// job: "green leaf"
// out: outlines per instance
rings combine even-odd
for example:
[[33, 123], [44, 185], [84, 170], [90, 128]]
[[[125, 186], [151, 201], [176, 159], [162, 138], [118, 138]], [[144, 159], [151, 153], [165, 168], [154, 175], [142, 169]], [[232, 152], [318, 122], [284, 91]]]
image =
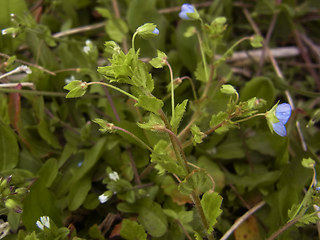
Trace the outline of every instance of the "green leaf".
[[107, 18], [107, 19], [112, 17], [111, 13], [110, 12], [107, 8], [97, 7], [95, 9], [102, 17]]
[[143, 225], [144, 229], [153, 237], [160, 237], [164, 235], [167, 231], [168, 224], [166, 215], [164, 213], [161, 207], [158, 203], [154, 202], [152, 202], [140, 209], [138, 218], [139, 222]]
[[148, 122], [144, 123], [137, 123], [137, 125], [141, 128], [145, 129], [152, 130], [156, 131], [160, 129], [165, 128], [165, 124], [164, 123], [160, 117], [152, 113], [150, 113]]
[[14, 169], [17, 164], [18, 164], [19, 160], [19, 149], [16, 137], [13, 131], [0, 120], [0, 169], [1, 171]]
[[98, 225], [96, 224], [94, 224], [94, 225], [90, 227], [89, 231], [89, 235], [91, 239], [100, 240], [105, 240], [105, 239]]
[[126, 35], [128, 32], [128, 27], [125, 21], [120, 18], [114, 18], [108, 20], [105, 26], [106, 33], [109, 35], [110, 39], [111, 39], [119, 43], [121, 43], [126, 36]]
[[163, 105], [164, 105], [162, 100], [155, 98], [157, 97], [141, 95], [140, 97], [139, 95], [138, 101], [135, 105], [143, 108], [148, 111], [152, 112], [158, 115], [159, 115], [159, 111], [162, 109]]
[[194, 147], [197, 144], [202, 143], [202, 138], [206, 137], [207, 135], [205, 133], [201, 132], [199, 127], [194, 124], [194, 126], [193, 124], [191, 128], [192, 136], [193, 136], [192, 140]]
[[180, 182], [178, 188], [180, 192], [186, 195], [187, 195], [191, 194], [195, 190], [197, 194], [201, 194], [213, 188], [213, 183], [208, 175], [208, 173], [203, 169], [198, 169], [200, 170], [196, 170], [192, 171], [181, 183]]
[[203, 240], [202, 236], [197, 232], [194, 232], [194, 236], [196, 240]]
[[161, 68], [165, 66], [166, 65], [167, 55], [159, 50], [157, 50], [157, 57], [152, 59], [152, 60], [148, 62], [155, 68]]
[[[12, 230], [17, 231], [20, 225], [21, 218], [21, 214], [14, 211], [9, 211], [8, 215], [6, 216], [8, 217], [7, 221], [9, 222], [10, 228]], [[1, 230], [3, 231], [3, 229], [1, 226]]]
[[209, 225], [209, 227], [207, 230], [208, 234], [211, 234], [213, 230], [213, 226], [216, 224], [217, 220], [217, 219], [222, 212], [222, 210], [220, 209], [222, 201], [222, 197], [215, 192], [209, 193], [211, 192], [206, 192], [203, 196], [201, 200], [201, 205], [203, 209], [204, 213]]
[[264, 40], [262, 36], [258, 35], [255, 35], [250, 38], [250, 42], [251, 46], [255, 48], [259, 48], [263, 46], [263, 40]]
[[177, 163], [176, 160], [171, 157], [169, 153], [167, 148], [169, 144], [168, 142], [164, 140], [160, 140], [156, 145], [154, 148], [154, 150], [151, 155], [151, 162], [157, 163], [156, 168], [157, 169], [159, 170], [160, 174], [164, 174], [166, 170], [167, 171], [173, 173], [179, 176], [185, 176], [186, 172], [184, 168]]
[[176, 132], [178, 128], [183, 116], [186, 109], [186, 104], [187, 106], [188, 99], [185, 99], [181, 104], [177, 104], [177, 106], [175, 108], [175, 114], [173, 118], [171, 119], [170, 123], [174, 132]]
[[38, 130], [38, 131], [40, 135], [48, 144], [57, 149], [61, 149], [61, 146], [56, 136], [51, 130], [50, 132], [50, 126], [48, 125], [48, 121], [43, 118], [42, 118], [37, 126]]
[[315, 161], [313, 159], [309, 158], [305, 159], [307, 158], [303, 158], [302, 163], [301, 161], [302, 166], [304, 166], [306, 168], [312, 168], [310, 169], [314, 168], [315, 164]]
[[206, 83], [209, 80], [205, 77], [208, 76], [209, 76], [209, 71], [206, 76], [205, 71], [203, 63], [201, 61], [197, 63], [196, 71], [194, 72], [196, 79], [202, 82]]
[[[210, 122], [210, 126], [211, 128], [218, 127], [215, 131], [215, 133], [221, 134], [227, 132], [231, 126], [231, 125], [228, 120], [228, 114], [225, 112], [220, 112], [217, 114], [212, 115], [211, 121]], [[222, 124], [221, 125], [221, 126], [218, 125]]]
[[52, 158], [50, 158], [45, 162], [39, 171], [38, 174], [43, 180], [45, 182], [45, 186], [48, 188], [51, 186], [55, 179], [58, 173], [58, 164], [56, 159]]
[[78, 180], [71, 188], [68, 198], [68, 206], [70, 211], [73, 211], [79, 208], [85, 200], [91, 187], [91, 177], [89, 176], [84, 176], [84, 177]]
[[74, 80], [65, 86], [64, 89], [69, 90], [69, 92], [66, 96], [66, 98], [74, 98], [83, 96], [86, 92], [87, 87], [87, 83], [79, 80]]
[[193, 26], [190, 27], [189, 26], [184, 34], [185, 37], [188, 38], [196, 34], [196, 28]]
[[113, 133], [117, 130], [115, 129], [114, 128], [114, 124], [108, 122], [108, 121], [101, 119], [97, 118], [91, 121], [98, 124], [99, 124], [100, 128], [99, 131], [103, 133], [110, 132], [108, 133]]
[[128, 219], [124, 219], [122, 222], [120, 233], [121, 237], [122, 237], [127, 240], [145, 240], [147, 239], [147, 235], [145, 232], [143, 227], [135, 221], [133, 221]]

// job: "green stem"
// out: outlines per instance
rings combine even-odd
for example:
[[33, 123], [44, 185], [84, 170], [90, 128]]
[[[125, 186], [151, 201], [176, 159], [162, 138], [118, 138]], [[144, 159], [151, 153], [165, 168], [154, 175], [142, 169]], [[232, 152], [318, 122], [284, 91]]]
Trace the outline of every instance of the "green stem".
[[194, 101], [195, 99], [197, 102], [198, 99], [195, 87], [193, 82], [191, 78], [187, 76], [182, 77], [180, 78], [181, 80], [188, 79], [192, 88], [193, 93], [194, 97]]
[[303, 199], [297, 210], [296, 210], [294, 215], [291, 217], [289, 221], [293, 221], [295, 217], [299, 214], [300, 215], [302, 214], [300, 214], [299, 213], [302, 208], [305, 204], [305, 203], [307, 200], [307, 195], [308, 193], [311, 189], [314, 183], [316, 176], [316, 172], [314, 167], [312, 168], [313, 170], [313, 176], [312, 181], [308, 189], [308, 190]]
[[[299, 216], [301, 217], [297, 217], [290, 221], [289, 221], [274, 233], [266, 240], [273, 240], [277, 238], [279, 236], [285, 231], [288, 229], [300, 220], [303, 216]], [[311, 215], [309, 216], [314, 215], [319, 213], [319, 211], [317, 211], [310, 214]]]
[[245, 118], [235, 121], [233, 122], [236, 123], [243, 122], [253, 118], [256, 117], [261, 116], [265, 116], [265, 113], [258, 113], [260, 114], [256, 114], [252, 116]]
[[171, 88], [171, 103], [172, 107], [171, 105], [172, 109], [172, 119], [174, 118], [175, 112], [174, 94], [174, 85], [173, 80], [174, 82], [173, 77], [173, 73], [172, 68], [168, 61], [166, 60], [165, 62], [168, 67], [170, 72]]
[[136, 31], [133, 35], [132, 40], [132, 48], [134, 51], [135, 53], [135, 48], [134, 44], [135, 42], [135, 38], [137, 34], [137, 33]]
[[196, 33], [199, 43], [201, 54], [204, 67], [205, 74], [206, 80], [207, 82], [209, 78], [208, 77], [207, 63], [204, 50], [202, 46], [202, 42], [200, 34], [197, 30]]
[[[250, 40], [252, 38], [250, 37], [244, 37], [240, 39], [236, 42], [225, 52], [221, 58], [222, 60], [223, 58], [223, 60], [227, 58], [230, 52], [232, 52], [234, 48], [242, 42], [246, 40]], [[217, 61], [222, 61], [220, 60], [219, 60]]]
[[97, 84], [109, 87], [114, 89], [124, 94], [138, 102], [138, 98], [136, 98], [136, 97], [121, 89], [110, 84], [102, 82], [89, 82], [91, 83], [87, 83], [87, 86], [95, 84]]
[[[165, 131], [168, 133], [176, 156], [179, 161], [184, 163], [184, 166], [188, 173], [190, 173], [190, 171], [186, 157], [181, 143], [176, 135], [171, 131], [170, 126], [163, 112], [161, 110], [160, 115], [160, 116], [165, 123], [168, 128], [165, 128]], [[200, 199], [198, 195], [194, 190], [191, 195], [191, 197], [196, 207], [196, 209], [201, 219], [201, 221], [206, 233], [209, 228], [209, 225], [205, 216], [203, 209], [201, 205]], [[207, 234], [208, 239], [210, 240], [214, 240], [214, 238], [212, 234]]]
[[129, 135], [133, 138], [138, 142], [148, 149], [151, 152], [153, 152], [153, 149], [150, 147], [143, 141], [135, 135], [129, 131], [120, 127], [113, 125], [112, 128], [123, 132]]

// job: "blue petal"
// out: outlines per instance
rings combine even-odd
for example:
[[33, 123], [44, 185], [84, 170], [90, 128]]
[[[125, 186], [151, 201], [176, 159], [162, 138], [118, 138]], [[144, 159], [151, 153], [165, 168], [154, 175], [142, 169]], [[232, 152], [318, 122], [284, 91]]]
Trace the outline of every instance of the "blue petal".
[[193, 13], [195, 11], [193, 6], [190, 4], [183, 4], [181, 8], [181, 12], [189, 13]]
[[194, 7], [190, 4], [183, 4], [181, 8], [181, 13], [180, 11], [179, 16], [182, 19], [187, 20], [191, 19], [187, 16], [187, 13], [194, 13], [195, 11]]
[[159, 33], [159, 32], [158, 28], [156, 28], [151, 32], [158, 35]]
[[279, 135], [283, 137], [287, 135], [286, 129], [283, 123], [282, 125], [282, 122], [278, 122], [276, 123], [272, 123], [273, 130]]
[[292, 110], [291, 106], [287, 103], [282, 103], [277, 106], [275, 113], [275, 115], [278, 119], [283, 125], [286, 124], [289, 119], [291, 115]]

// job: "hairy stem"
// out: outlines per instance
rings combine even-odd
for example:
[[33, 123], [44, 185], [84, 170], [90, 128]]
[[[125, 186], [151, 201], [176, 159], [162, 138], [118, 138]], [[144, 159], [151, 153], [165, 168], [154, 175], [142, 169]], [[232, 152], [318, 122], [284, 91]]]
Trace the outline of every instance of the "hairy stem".
[[103, 82], [91, 82], [86, 84], [89, 86], [90, 85], [97, 84], [109, 87], [118, 91], [122, 93], [135, 100], [136, 101], [138, 101], [138, 98], [137, 98], [131, 94], [119, 88], [107, 83]]
[[172, 107], [171, 105], [172, 109], [172, 118], [174, 118], [175, 113], [175, 109], [174, 94], [174, 88], [173, 77], [173, 73], [172, 68], [168, 61], [166, 60], [165, 62], [169, 69], [170, 73], [171, 89], [171, 103]]

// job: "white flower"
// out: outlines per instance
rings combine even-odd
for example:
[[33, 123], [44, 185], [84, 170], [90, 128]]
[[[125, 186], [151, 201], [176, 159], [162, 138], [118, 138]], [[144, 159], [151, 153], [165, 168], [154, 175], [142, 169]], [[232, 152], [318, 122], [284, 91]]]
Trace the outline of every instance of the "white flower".
[[114, 172], [109, 173], [109, 179], [115, 181], [119, 180], [119, 176], [117, 172], [114, 171]]
[[39, 219], [36, 223], [37, 227], [42, 230], [44, 230], [44, 227], [49, 228], [50, 228], [50, 218], [47, 216], [43, 216], [41, 217], [40, 218], [40, 222]]
[[85, 44], [86, 44], [83, 48], [84, 53], [89, 54], [89, 53], [92, 49], [93, 45], [91, 41], [90, 40], [86, 40]]
[[108, 201], [110, 197], [103, 194], [102, 194], [98, 197], [101, 204], [102, 204]]
[[27, 73], [27, 74], [31, 74], [32, 72], [32, 71], [28, 66], [24, 65], [22, 65], [21, 68], [21, 70]]
[[1, 34], [4, 35], [8, 34], [8, 30], [6, 29], [2, 29]]

